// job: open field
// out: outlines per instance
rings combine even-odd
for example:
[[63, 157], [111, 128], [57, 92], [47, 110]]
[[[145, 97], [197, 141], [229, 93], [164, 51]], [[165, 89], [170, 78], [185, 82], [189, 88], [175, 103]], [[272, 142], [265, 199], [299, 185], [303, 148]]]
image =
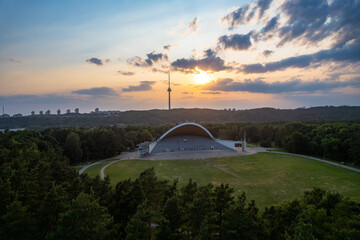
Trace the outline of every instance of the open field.
[[[304, 191], [310, 189], [315, 186], [324, 188], [327, 190], [337, 191], [353, 200], [360, 201], [360, 173], [352, 171], [309, 159], [301, 157], [270, 153], [258, 153], [252, 155], [232, 157], [225, 157], [218, 159], [184, 160], [162, 160], [158, 161], [150, 160], [126, 160], [118, 162], [108, 167], [105, 171], [105, 175], [109, 175], [114, 186], [118, 181], [130, 178], [135, 179], [144, 170], [151, 167], [154, 167], [158, 177], [162, 179], [168, 179], [171, 181], [177, 177], [179, 180], [179, 186], [184, 186], [190, 178], [194, 179], [200, 186], [211, 182], [215, 185], [222, 183], [227, 183], [234, 187], [237, 194], [239, 190], [246, 192], [248, 199], [255, 199], [260, 208], [286, 200], [290, 200], [301, 196]], [[102, 164], [91, 167], [85, 171], [91, 176], [99, 175], [100, 169], [105, 165]], [[276, 198], [278, 194], [280, 198]]]

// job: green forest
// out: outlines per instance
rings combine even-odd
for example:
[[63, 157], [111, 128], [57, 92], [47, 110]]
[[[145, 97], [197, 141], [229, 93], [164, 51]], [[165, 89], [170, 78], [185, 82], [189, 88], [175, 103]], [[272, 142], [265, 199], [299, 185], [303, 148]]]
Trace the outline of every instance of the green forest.
[[[246, 199], [246, 193], [234, 198], [234, 189], [226, 184], [199, 186], [191, 178], [186, 186], [179, 188], [176, 180], [158, 180], [154, 169], [147, 169], [136, 179], [130, 179], [118, 182], [115, 188], [110, 186], [110, 179], [91, 178], [85, 174], [79, 174], [71, 165], [92, 159], [99, 159], [116, 155], [123, 151], [134, 149], [138, 143], [157, 138], [170, 127], [129, 126], [125, 128], [115, 127], [85, 129], [55, 128], [42, 131], [24, 131], [0, 133], [0, 239], [7, 239], [360, 239], [360, 204], [343, 197], [337, 193], [318, 188], [305, 192], [301, 198], [261, 209], [257, 208], [255, 199]], [[241, 139], [245, 130], [249, 141], [266, 146], [270, 145], [281, 146], [292, 152], [308, 154], [321, 155], [325, 152], [326, 157], [358, 165], [360, 157], [360, 124], [356, 122], [340, 122], [317, 124], [294, 122], [282, 124], [210, 124], [205, 126], [217, 137], [232, 139]]]
[[[267, 124], [268, 123], [241, 123], [207, 124], [203, 125], [217, 138], [235, 140], [242, 140], [246, 130], [246, 139], [248, 143], [258, 144], [264, 147], [277, 147], [282, 148], [289, 152], [315, 156], [348, 164], [360, 166], [360, 123], [356, 121], [348, 121], [344, 122], [312, 123], [295, 122]], [[106, 127], [86, 129], [84, 128], [52, 128], [41, 131], [30, 132], [41, 135], [57, 147], [61, 149], [72, 165], [84, 162], [112, 157], [122, 152], [135, 149], [137, 145], [143, 142], [157, 139], [164, 133], [175, 125], [165, 125], [156, 127], [141, 125], [130, 125], [126, 127]], [[1, 137], [5, 139], [12, 134], [5, 134]]]

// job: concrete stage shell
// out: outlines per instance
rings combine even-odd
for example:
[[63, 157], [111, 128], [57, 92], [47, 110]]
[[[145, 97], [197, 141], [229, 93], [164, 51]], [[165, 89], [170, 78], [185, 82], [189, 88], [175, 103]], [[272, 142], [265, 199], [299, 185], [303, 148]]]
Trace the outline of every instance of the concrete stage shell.
[[142, 156], [153, 153], [170, 152], [192, 151], [211, 150], [237, 150], [234, 144], [240, 142], [229, 141], [217, 139], [216, 140], [213, 136], [206, 128], [199, 124], [191, 122], [188, 122], [177, 125], [166, 132], [156, 141], [143, 146], [139, 150]]

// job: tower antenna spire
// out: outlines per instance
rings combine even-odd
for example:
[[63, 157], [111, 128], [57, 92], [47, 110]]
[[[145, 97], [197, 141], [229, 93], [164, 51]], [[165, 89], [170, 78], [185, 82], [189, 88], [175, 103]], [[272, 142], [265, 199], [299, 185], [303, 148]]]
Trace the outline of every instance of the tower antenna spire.
[[167, 89], [168, 93], [168, 105], [170, 111], [171, 109], [171, 90], [172, 92], [170, 85], [170, 72], [169, 70], [168, 77], [168, 91]]

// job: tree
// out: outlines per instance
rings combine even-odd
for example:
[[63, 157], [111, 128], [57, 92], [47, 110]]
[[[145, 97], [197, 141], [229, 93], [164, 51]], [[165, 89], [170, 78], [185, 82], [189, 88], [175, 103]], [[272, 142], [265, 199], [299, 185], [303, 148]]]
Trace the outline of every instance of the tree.
[[223, 225], [222, 227], [223, 219], [223, 212], [230, 207], [233, 203], [233, 198], [232, 193], [234, 193], [234, 189], [230, 188], [228, 184], [224, 185], [225, 184], [222, 184], [214, 189], [214, 208], [218, 215], [218, 219], [219, 235], [220, 239], [222, 239], [223, 233]]
[[67, 135], [64, 146], [65, 152], [65, 154], [69, 159], [72, 164], [80, 162], [82, 157], [82, 152], [80, 138], [78, 134], [74, 132], [72, 132]]
[[7, 208], [7, 213], [0, 217], [0, 238], [3, 239], [35, 239], [40, 236], [38, 236], [36, 230], [36, 220], [32, 217], [30, 212], [29, 212], [27, 207], [23, 206], [22, 202], [14, 200]]
[[194, 237], [198, 235], [200, 230], [201, 225], [202, 225], [205, 220], [205, 218], [209, 225], [210, 223], [211, 225], [210, 221], [216, 219], [208, 219], [210, 218], [214, 216], [215, 216], [214, 207], [214, 203], [212, 198], [213, 193], [212, 192], [213, 185], [209, 184], [209, 185], [201, 187], [200, 186], [194, 196], [193, 200], [189, 208], [189, 216], [188, 216], [190, 231], [192, 235]]
[[112, 201], [109, 207], [110, 211], [114, 217], [115, 223], [119, 225], [119, 229], [120, 237], [125, 238], [125, 229], [128, 223], [131, 218], [136, 212], [139, 205], [144, 201], [145, 197], [144, 193], [141, 188], [139, 181], [134, 182], [129, 179], [125, 180], [119, 182], [116, 186], [115, 190], [112, 197]]
[[175, 236], [176, 233], [173, 231], [171, 229], [169, 221], [165, 219], [161, 219], [157, 228], [157, 230], [155, 236], [156, 240], [173, 240], [177, 239]]
[[300, 132], [294, 131], [290, 136], [286, 136], [283, 140], [283, 145], [286, 150], [293, 153], [307, 153], [308, 151], [309, 140], [305, 135]]
[[223, 235], [223, 239], [242, 239], [246, 240], [259, 239], [263, 239], [264, 234], [263, 232], [261, 220], [257, 216], [257, 211], [255, 206], [255, 202], [251, 202], [248, 206], [248, 208], [245, 207], [246, 195], [244, 192], [239, 196], [238, 196], [237, 200], [227, 208], [224, 213]]
[[354, 135], [351, 140], [349, 152], [350, 158], [352, 161], [354, 163], [359, 166], [360, 166], [360, 132], [359, 132], [355, 134]]
[[133, 240], [144, 239], [151, 240], [153, 237], [154, 233], [152, 229], [155, 223], [156, 224], [157, 223], [160, 217], [159, 213], [155, 211], [153, 207], [149, 205], [147, 201], [144, 201], [138, 208], [136, 214], [133, 215], [128, 224], [126, 228], [126, 240]]
[[46, 239], [80, 239], [113, 239], [116, 232], [113, 223], [113, 218], [107, 213], [107, 209], [99, 205], [98, 201], [90, 195], [84, 193], [80, 193], [78, 197], [73, 200], [65, 212], [61, 213], [54, 232], [48, 235]]
[[177, 196], [175, 195], [167, 200], [165, 205], [163, 209], [163, 217], [167, 220], [166, 224], [172, 233], [178, 232], [182, 222], [183, 214], [180, 206], [180, 202]]

